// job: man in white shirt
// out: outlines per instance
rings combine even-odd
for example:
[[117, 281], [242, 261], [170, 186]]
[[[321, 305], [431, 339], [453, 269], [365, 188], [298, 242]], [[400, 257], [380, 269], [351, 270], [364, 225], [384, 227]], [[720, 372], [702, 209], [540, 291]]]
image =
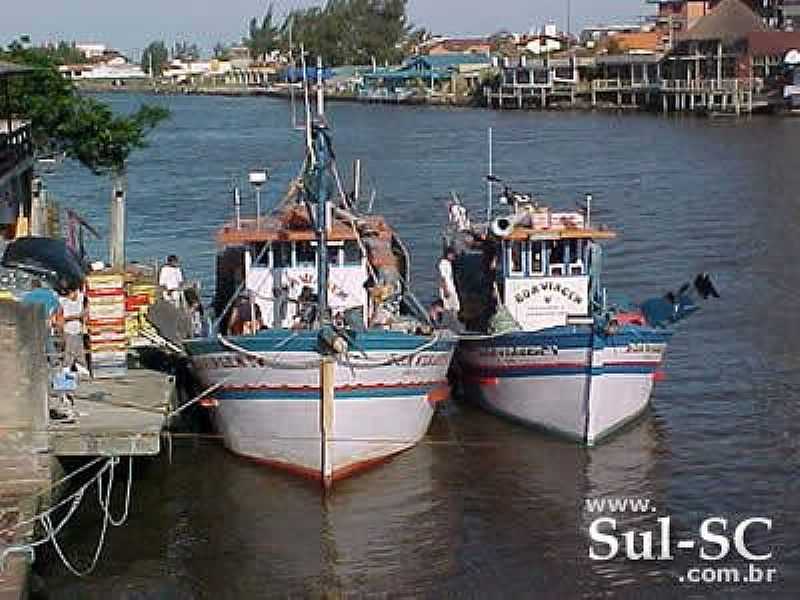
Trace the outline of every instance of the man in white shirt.
[[456, 317], [460, 309], [460, 304], [454, 280], [453, 271], [453, 263], [456, 257], [455, 250], [451, 247], [446, 250], [438, 265], [439, 277], [440, 275], [439, 287], [440, 297], [444, 305], [444, 310], [450, 312]]
[[159, 285], [162, 289], [164, 299], [173, 303], [174, 305], [179, 306], [182, 286], [184, 281], [182, 270], [180, 266], [178, 257], [175, 255], [169, 255], [166, 263], [162, 268], [159, 275]]
[[72, 289], [59, 299], [61, 310], [61, 317], [63, 321], [63, 329], [65, 348], [65, 367], [69, 369], [75, 368], [82, 374], [88, 374], [83, 335], [84, 305], [84, 297], [78, 289]]

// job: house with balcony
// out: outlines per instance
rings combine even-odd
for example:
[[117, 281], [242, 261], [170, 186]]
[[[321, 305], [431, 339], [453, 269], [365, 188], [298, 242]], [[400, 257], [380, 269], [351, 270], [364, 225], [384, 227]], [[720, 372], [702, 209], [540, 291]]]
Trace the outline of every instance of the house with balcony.
[[21, 119], [19, 115], [12, 114], [9, 103], [11, 78], [21, 76], [30, 71], [27, 68], [14, 64], [0, 62], [0, 250], [6, 242], [14, 239], [20, 234], [27, 233], [27, 219], [30, 215], [30, 203], [33, 177], [34, 159], [30, 122]]

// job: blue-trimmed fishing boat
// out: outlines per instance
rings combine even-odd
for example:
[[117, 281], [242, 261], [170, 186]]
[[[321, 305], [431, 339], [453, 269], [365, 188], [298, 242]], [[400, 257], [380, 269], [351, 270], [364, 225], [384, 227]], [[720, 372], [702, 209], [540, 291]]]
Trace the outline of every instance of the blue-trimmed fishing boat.
[[454, 220], [446, 235], [446, 243], [460, 250], [454, 269], [456, 287], [461, 297], [460, 319], [474, 334], [461, 341], [457, 356], [466, 395], [496, 414], [559, 433], [591, 446], [640, 415], [648, 405], [672, 332], [668, 327], [697, 310], [698, 300], [718, 295], [708, 275], [703, 274], [673, 292], [638, 305], [624, 306], [610, 304], [601, 283], [602, 253], [601, 242], [615, 238], [613, 231], [591, 225], [591, 197], [587, 197], [587, 209], [575, 212], [556, 212], [530, 197], [505, 189], [501, 198], [504, 213], [488, 223], [471, 226]]
[[408, 256], [400, 239], [382, 217], [360, 212], [356, 198], [341, 191], [328, 129], [322, 121], [307, 124], [307, 155], [301, 174], [290, 186], [287, 194], [269, 216], [243, 219], [239, 216], [220, 230], [215, 307], [219, 325], [213, 336], [184, 343], [198, 376], [211, 391], [205, 403], [213, 407], [216, 423], [228, 448], [238, 454], [329, 483], [414, 446], [426, 434], [436, 403], [448, 397], [447, 373], [456, 343], [449, 333], [434, 330], [426, 314], [409, 290]]

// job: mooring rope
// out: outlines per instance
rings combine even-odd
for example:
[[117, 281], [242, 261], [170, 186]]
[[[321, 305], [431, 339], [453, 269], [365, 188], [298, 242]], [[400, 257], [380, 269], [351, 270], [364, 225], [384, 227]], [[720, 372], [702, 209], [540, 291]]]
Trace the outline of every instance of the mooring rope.
[[[117, 456], [108, 457], [106, 462], [93, 477], [64, 499], [48, 509], [30, 518], [20, 521], [3, 531], [3, 535], [39, 522], [46, 534], [44, 538], [28, 543], [9, 546], [0, 555], [0, 571], [4, 571], [7, 557], [14, 554], [25, 554], [34, 562], [36, 548], [50, 542], [66, 568], [73, 574], [82, 578], [93, 572], [96, 567], [103, 549], [109, 524], [114, 527], [120, 527], [127, 522], [130, 512], [133, 476], [133, 457], [129, 455], [128, 478], [126, 488], [124, 510], [121, 517], [115, 518], [111, 513], [111, 494], [113, 489], [115, 469], [121, 459]], [[103, 522], [99, 539], [90, 563], [86, 569], [80, 570], [66, 557], [57, 537], [72, 518], [81, 504], [86, 492], [93, 484], [97, 484], [98, 492], [98, 501], [103, 513]], [[91, 462], [53, 484], [50, 489], [76, 476], [101, 460], [100, 458]], [[69, 509], [56, 526], [53, 522], [53, 515], [62, 508], [69, 505]], [[108, 482], [104, 485], [103, 478], [108, 471]]]

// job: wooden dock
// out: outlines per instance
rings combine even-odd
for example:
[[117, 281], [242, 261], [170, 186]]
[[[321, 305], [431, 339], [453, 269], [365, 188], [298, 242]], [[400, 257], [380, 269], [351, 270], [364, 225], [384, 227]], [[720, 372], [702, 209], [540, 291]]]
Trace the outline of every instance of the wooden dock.
[[175, 390], [174, 378], [161, 372], [144, 369], [131, 369], [125, 378], [90, 381], [82, 381], [74, 395], [77, 417], [74, 423], [61, 423], [51, 420], [48, 427], [48, 449], [57, 457], [96, 456], [138, 456], [157, 455], [160, 451], [160, 436]]

